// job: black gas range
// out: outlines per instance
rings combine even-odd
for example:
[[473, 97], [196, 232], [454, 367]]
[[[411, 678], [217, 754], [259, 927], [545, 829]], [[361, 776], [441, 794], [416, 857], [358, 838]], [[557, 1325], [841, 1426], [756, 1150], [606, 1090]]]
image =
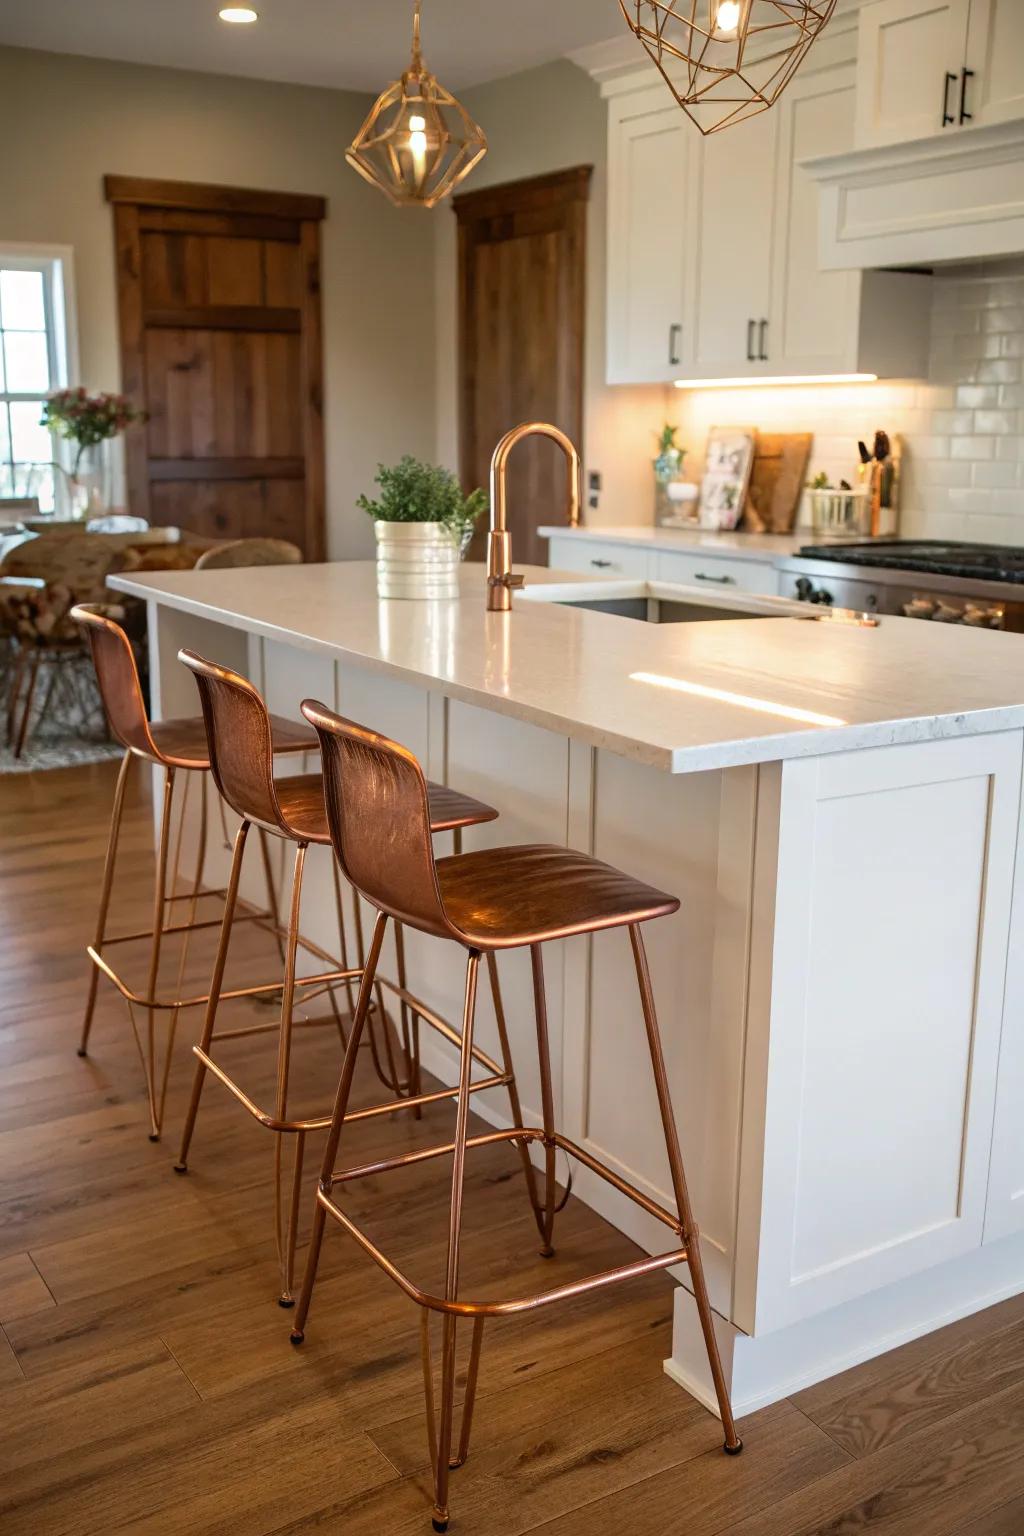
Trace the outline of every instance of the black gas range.
[[952, 623], [1024, 632], [1024, 548], [952, 541], [895, 539], [803, 546], [796, 555], [780, 562], [780, 594], [817, 604]]

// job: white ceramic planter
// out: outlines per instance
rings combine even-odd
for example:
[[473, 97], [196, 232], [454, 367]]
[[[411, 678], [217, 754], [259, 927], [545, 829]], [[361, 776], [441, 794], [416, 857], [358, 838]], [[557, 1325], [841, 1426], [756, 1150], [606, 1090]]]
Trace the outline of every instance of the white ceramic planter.
[[445, 599], [458, 597], [459, 546], [446, 525], [439, 523], [392, 522], [374, 521], [377, 543], [377, 584], [379, 597], [393, 599]]

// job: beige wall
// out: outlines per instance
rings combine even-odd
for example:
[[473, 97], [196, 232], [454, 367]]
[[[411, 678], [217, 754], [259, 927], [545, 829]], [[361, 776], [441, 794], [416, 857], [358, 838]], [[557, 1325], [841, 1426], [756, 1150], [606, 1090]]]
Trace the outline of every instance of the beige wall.
[[114, 388], [119, 382], [111, 210], [102, 195], [105, 172], [198, 181], [325, 195], [330, 205], [323, 231], [325, 370], [329, 552], [335, 558], [371, 552], [373, 528], [353, 504], [358, 491], [369, 488], [378, 459], [390, 460], [407, 451], [430, 457], [434, 447], [432, 291], [433, 231], [427, 216], [394, 210], [345, 165], [344, 152], [369, 104], [353, 94], [0, 48], [0, 246], [6, 241], [68, 245], [74, 249], [81, 379], [92, 388]]
[[[576, 66], [563, 60], [465, 92], [464, 103], [488, 134], [489, 151], [466, 185], [469, 190], [588, 163], [594, 166], [588, 225], [588, 277], [584, 433], [585, 469], [602, 473], [604, 487], [597, 510], [585, 508], [584, 517], [592, 525], [650, 521], [653, 512], [650, 462], [655, 452], [654, 437], [664, 418], [665, 398], [663, 388], [635, 389], [605, 385], [605, 244], [607, 111], [596, 84]], [[442, 207], [436, 214], [437, 452], [442, 462], [457, 468], [457, 224], [450, 208]]]

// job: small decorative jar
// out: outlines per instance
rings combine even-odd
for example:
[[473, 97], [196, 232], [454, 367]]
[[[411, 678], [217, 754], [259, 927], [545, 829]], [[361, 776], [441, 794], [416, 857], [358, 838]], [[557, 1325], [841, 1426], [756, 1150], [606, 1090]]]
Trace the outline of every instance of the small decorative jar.
[[669, 487], [681, 480], [685, 450], [676, 445], [675, 439], [678, 428], [666, 424], [658, 437], [659, 452], [653, 461], [655, 488], [655, 521], [659, 523], [676, 518], [679, 514], [669, 494]]
[[379, 597], [390, 599], [453, 599], [459, 595], [459, 538], [448, 525], [440, 522], [405, 522], [376, 520], [374, 525], [377, 543], [377, 588]]

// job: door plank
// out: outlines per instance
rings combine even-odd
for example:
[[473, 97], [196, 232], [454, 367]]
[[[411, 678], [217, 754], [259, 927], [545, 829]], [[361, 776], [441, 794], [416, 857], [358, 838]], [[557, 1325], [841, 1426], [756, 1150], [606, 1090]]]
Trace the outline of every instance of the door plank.
[[[545, 420], [561, 428], [581, 449], [586, 223], [590, 168], [583, 168], [464, 195], [453, 200], [459, 220], [460, 412], [460, 473], [465, 489], [487, 484], [491, 454], [505, 432], [524, 421]], [[535, 440], [520, 445], [509, 465], [509, 523], [516, 560], [546, 564], [546, 543], [535, 533], [538, 525], [565, 521], [566, 481], [564, 460], [553, 443]], [[486, 531], [478, 528], [470, 554], [483, 558]]]
[[[173, 523], [207, 537], [286, 536], [314, 560], [325, 554], [325, 495], [319, 223], [327, 211], [321, 199], [108, 176], [105, 191], [115, 206], [122, 363], [126, 391], [149, 413], [147, 430], [129, 434], [129, 504], [152, 521]], [[221, 497], [202, 484], [219, 477], [257, 482], [252, 492]], [[282, 476], [297, 482], [290, 491], [265, 494], [267, 484]], [[170, 477], [184, 483], [176, 492], [156, 494], [153, 483]], [[190, 464], [217, 460], [206, 472]]]

